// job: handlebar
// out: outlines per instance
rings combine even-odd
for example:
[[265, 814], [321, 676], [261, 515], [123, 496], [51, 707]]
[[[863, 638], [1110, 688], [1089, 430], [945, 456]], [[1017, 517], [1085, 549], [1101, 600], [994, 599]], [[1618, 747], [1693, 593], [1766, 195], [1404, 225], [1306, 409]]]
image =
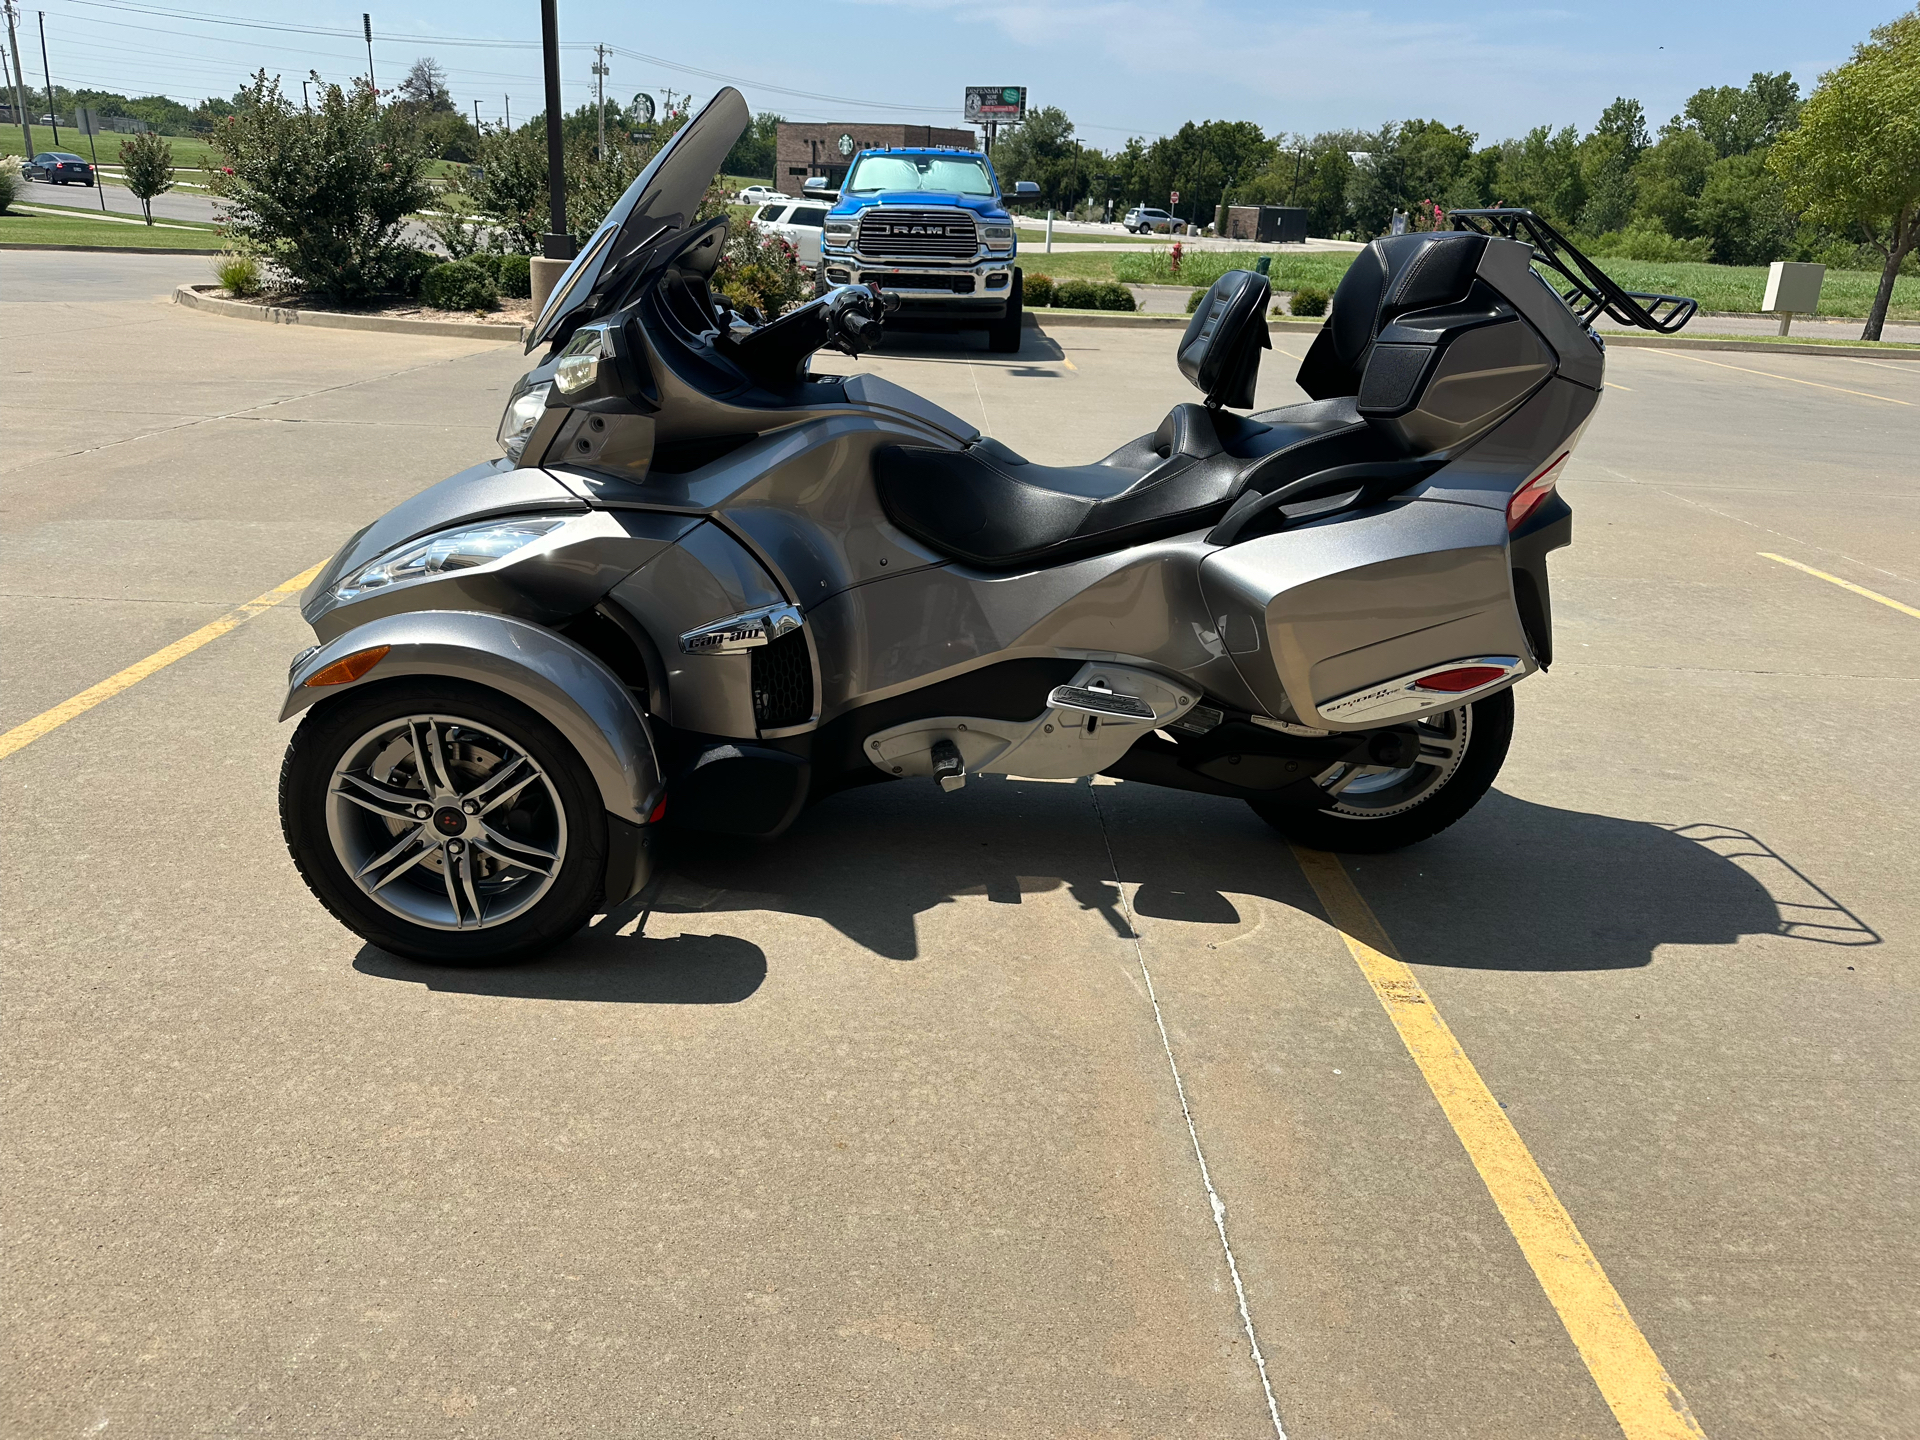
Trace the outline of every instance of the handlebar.
[[825, 346], [853, 357], [876, 346], [883, 337], [885, 316], [899, 309], [900, 299], [898, 293], [883, 291], [877, 282], [870, 282], [864, 287], [847, 286], [833, 293], [828, 299], [827, 312], [829, 335]]

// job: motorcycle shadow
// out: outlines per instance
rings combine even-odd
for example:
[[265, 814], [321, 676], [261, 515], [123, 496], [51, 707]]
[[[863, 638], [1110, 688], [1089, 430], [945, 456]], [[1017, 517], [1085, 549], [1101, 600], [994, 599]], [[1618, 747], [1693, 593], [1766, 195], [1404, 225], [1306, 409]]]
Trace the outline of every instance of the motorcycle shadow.
[[[444, 991], [495, 997], [675, 1005], [736, 1004], [754, 995], [769, 974], [765, 949], [728, 929], [753, 930], [752, 916], [773, 913], [815, 918], [876, 957], [903, 963], [927, 958], [920, 919], [966, 897], [1009, 908], [1061, 890], [1119, 938], [1158, 943], [1227, 938], [1273, 904], [1317, 917], [1323, 912], [1283, 840], [1240, 803], [1134, 785], [1101, 786], [977, 777], [954, 796], [914, 783], [848, 792], [808, 812], [784, 838], [768, 844], [681, 833], [671, 839], [653, 884], [544, 959], [496, 968], [454, 969], [415, 964], [366, 945], [353, 962], [361, 973]], [[1433, 840], [1393, 855], [1344, 858], [1350, 874], [1408, 960], [1423, 964], [1512, 971], [1583, 971], [1646, 967], [1663, 946], [1716, 946], [1764, 935], [1832, 946], [1876, 945], [1881, 937], [1812, 879], [1749, 832], [1714, 824], [1666, 825], [1552, 807], [1492, 791], [1470, 816]], [[655, 916], [694, 917], [700, 929], [669, 936], [645, 933]], [[999, 924], [1016, 947], [1022, 922], [1012, 914]]]
[[[682, 843], [644, 901], [663, 913], [781, 912], [815, 917], [877, 956], [899, 961], [922, 959], [919, 918], [966, 895], [1017, 906], [1023, 893], [1062, 889], [1124, 939], [1167, 927], [1240, 927], [1257, 901], [1322, 914], [1285, 842], [1240, 803], [1134, 785], [1091, 787], [978, 777], [955, 796], [915, 784], [879, 787], [843, 795], [808, 813], [782, 840], [761, 847], [707, 839]], [[1663, 946], [1726, 946], [1753, 935], [1840, 946], [1877, 944], [1879, 935], [1819, 885], [1751, 833], [1717, 824], [1664, 825], [1543, 805], [1494, 791], [1468, 817], [1433, 840], [1394, 855], [1345, 857], [1350, 872], [1408, 958], [1419, 963], [1523, 971], [1578, 971], [1646, 967]], [[1115, 873], [1129, 890], [1123, 905]]]
[[637, 934], [615, 937], [610, 920], [631, 929], [638, 917], [623, 911], [596, 918], [596, 925], [550, 956], [510, 965], [480, 968], [448, 968], [409, 961], [367, 944], [355, 956], [354, 969], [369, 976], [424, 985], [428, 990], [502, 998], [666, 1005], [717, 1005], [743, 1002], [760, 988], [769, 970], [766, 954], [759, 946], [733, 935], [688, 933], [658, 938]]

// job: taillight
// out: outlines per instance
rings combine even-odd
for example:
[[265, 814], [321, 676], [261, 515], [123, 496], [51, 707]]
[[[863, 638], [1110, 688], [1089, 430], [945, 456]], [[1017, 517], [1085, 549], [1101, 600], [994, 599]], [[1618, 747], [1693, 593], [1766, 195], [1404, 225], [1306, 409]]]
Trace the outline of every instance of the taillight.
[[1558, 477], [1557, 473], [1571, 452], [1563, 452], [1548, 465], [1536, 473], [1515, 490], [1507, 505], [1507, 523], [1510, 532], [1516, 530], [1540, 504], [1553, 494]]
[[1509, 673], [1506, 668], [1494, 666], [1464, 666], [1424, 676], [1415, 682], [1414, 688], [1421, 690], [1454, 693], [1468, 691], [1504, 678]]

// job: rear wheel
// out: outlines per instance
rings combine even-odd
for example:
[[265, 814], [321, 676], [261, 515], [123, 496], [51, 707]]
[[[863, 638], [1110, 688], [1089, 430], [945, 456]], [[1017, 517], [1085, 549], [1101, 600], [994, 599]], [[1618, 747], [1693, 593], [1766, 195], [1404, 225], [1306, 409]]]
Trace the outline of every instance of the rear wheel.
[[451, 682], [403, 681], [341, 696], [309, 713], [294, 736], [282, 766], [280, 793], [283, 832], [307, 886], [342, 923], [382, 949], [434, 964], [498, 963], [535, 955], [562, 942], [587, 921], [602, 895], [608, 840], [604, 810], [587, 767], [560, 734], [528, 708], [481, 687]]
[[1329, 798], [1325, 807], [1313, 810], [1255, 799], [1248, 804], [1291, 841], [1309, 848], [1346, 853], [1383, 853], [1428, 839], [1464, 816], [1486, 793], [1501, 769], [1512, 735], [1514, 707], [1511, 688], [1471, 704], [1421, 718], [1415, 725], [1421, 736], [1421, 754], [1414, 764], [1403, 767], [1335, 765], [1315, 778]]

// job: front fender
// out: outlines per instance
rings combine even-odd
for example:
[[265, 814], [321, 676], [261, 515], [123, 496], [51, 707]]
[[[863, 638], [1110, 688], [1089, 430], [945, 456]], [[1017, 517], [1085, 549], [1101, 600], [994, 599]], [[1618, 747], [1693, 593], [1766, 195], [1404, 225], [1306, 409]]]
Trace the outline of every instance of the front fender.
[[[293, 666], [280, 719], [288, 719], [321, 700], [357, 687], [410, 676], [445, 676], [488, 687], [525, 704], [551, 723], [578, 752], [596, 781], [607, 812], [633, 824], [644, 824], [662, 789], [661, 771], [646, 718], [618, 677], [590, 653], [542, 626], [500, 615], [462, 611], [419, 611], [376, 618], [301, 656]], [[339, 686], [307, 687], [306, 681], [325, 667], [349, 655], [383, 645], [390, 651], [358, 681]]]

